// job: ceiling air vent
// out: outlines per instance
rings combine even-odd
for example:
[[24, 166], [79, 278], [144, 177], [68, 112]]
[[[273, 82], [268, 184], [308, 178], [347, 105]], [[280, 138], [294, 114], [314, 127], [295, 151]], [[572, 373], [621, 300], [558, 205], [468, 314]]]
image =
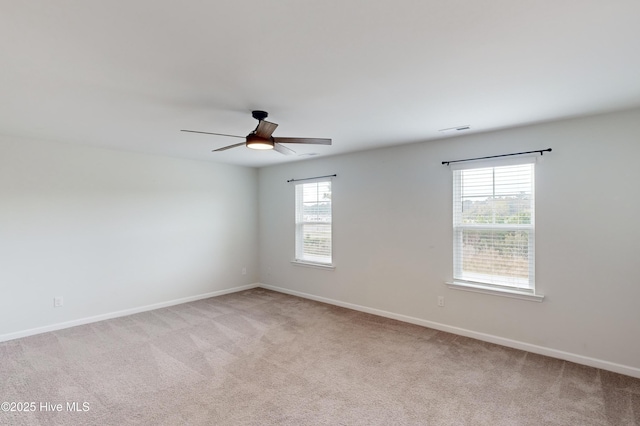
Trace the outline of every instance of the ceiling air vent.
[[461, 125], [463, 126], [458, 126], [450, 128], [442, 129], [439, 130], [439, 132], [446, 135], [450, 135], [456, 133], [466, 131], [471, 129], [470, 125]]

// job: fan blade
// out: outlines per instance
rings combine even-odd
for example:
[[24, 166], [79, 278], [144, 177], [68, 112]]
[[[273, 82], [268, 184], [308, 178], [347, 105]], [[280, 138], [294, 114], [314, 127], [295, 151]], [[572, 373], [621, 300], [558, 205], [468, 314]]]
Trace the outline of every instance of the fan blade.
[[227, 134], [215, 133], [199, 131], [187, 130], [180, 130], [183, 132], [198, 133], [203, 134], [214, 135], [231, 137], [242, 138], [243, 138], [244, 140], [245, 136], [240, 136]]
[[308, 144], [331, 145], [332, 141], [331, 139], [315, 138], [303, 138], [281, 137], [276, 137], [272, 139], [276, 143], [293, 143]]
[[224, 147], [218, 149], [212, 150], [212, 152], [216, 152], [223, 151], [240, 146], [242, 146], [246, 144], [246, 142], [242, 142], [242, 143], [235, 144]]
[[292, 155], [296, 154], [296, 152], [287, 147], [284, 146], [277, 143], [274, 143], [274, 150], [282, 154], [287, 155]]
[[255, 133], [258, 137], [266, 139], [270, 138], [272, 134], [278, 126], [278, 124], [273, 123], [261, 120], [256, 128]]

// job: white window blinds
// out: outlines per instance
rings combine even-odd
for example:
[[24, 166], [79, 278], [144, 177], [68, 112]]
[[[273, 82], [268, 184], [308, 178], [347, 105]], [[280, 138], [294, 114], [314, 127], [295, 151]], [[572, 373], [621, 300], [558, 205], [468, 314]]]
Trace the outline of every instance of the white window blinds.
[[453, 216], [454, 238], [454, 280], [534, 291], [534, 158], [521, 158], [516, 161], [512, 160], [471, 165], [457, 165], [458, 170], [454, 170], [454, 212]]
[[296, 224], [295, 239], [295, 254], [296, 260], [313, 263], [332, 264], [332, 217], [331, 180], [324, 180], [308, 183], [295, 184], [295, 220]]

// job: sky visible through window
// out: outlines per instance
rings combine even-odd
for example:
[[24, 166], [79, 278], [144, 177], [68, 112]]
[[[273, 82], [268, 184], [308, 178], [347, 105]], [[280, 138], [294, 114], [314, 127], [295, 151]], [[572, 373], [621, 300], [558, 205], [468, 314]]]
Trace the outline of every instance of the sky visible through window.
[[463, 197], [482, 197], [486, 198], [494, 196], [510, 196], [525, 193], [530, 193], [532, 184], [529, 171], [532, 166], [528, 164], [523, 165], [508, 166], [492, 168], [468, 169], [462, 171], [463, 187]]

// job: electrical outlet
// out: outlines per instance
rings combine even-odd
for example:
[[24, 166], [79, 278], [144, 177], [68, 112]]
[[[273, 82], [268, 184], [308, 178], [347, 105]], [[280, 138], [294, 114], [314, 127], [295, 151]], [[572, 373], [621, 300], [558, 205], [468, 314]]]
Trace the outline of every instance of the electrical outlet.
[[444, 307], [445, 305], [445, 301], [444, 296], [438, 296], [437, 303], [438, 307]]
[[63, 305], [63, 297], [61, 296], [57, 296], [59, 297], [54, 297], [54, 307], [62, 307]]
[[245, 267], [243, 267], [241, 273], [243, 274], [241, 275], [246, 275], [247, 273], [247, 268]]

